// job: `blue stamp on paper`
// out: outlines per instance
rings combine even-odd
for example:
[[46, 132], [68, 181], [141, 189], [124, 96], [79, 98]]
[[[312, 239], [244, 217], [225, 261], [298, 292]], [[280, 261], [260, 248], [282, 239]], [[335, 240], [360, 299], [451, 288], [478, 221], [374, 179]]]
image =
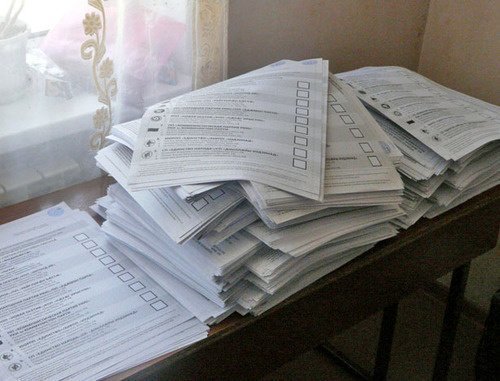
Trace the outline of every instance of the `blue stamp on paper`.
[[54, 217], [58, 217], [64, 214], [64, 209], [60, 207], [56, 207], [49, 209], [47, 212], [48, 216]]
[[318, 60], [305, 60], [307, 61], [303, 61], [302, 64], [305, 65], [314, 65], [318, 63]]
[[286, 63], [283, 59], [282, 61], [279, 61], [274, 63], [269, 66], [274, 67], [275, 67], [283, 65]]
[[389, 154], [391, 151], [391, 149], [388, 144], [382, 141], [379, 142], [382, 148], [386, 154]]

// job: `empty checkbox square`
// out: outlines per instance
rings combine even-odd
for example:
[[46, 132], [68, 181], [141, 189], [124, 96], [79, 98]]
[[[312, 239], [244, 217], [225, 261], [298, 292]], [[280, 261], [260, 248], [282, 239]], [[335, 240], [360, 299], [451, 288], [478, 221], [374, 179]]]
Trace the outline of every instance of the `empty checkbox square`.
[[296, 124], [295, 128], [295, 132], [306, 135], [308, 135], [308, 127], [302, 126], [297, 126]]
[[97, 248], [90, 251], [95, 257], [98, 257], [102, 255], [106, 254], [106, 251], [101, 248]]
[[118, 277], [121, 281], [126, 282], [131, 280], [135, 278], [134, 277], [131, 273], [127, 272], [118, 276]]
[[202, 209], [207, 205], [208, 205], [208, 201], [204, 198], [202, 198], [200, 199], [195, 201], [191, 204], [196, 211], [200, 211]]
[[302, 160], [294, 158], [293, 161], [293, 167], [305, 170], [307, 169], [307, 162], [304, 160]]
[[304, 117], [296, 116], [295, 119], [295, 121], [297, 124], [308, 125], [308, 118]]
[[124, 267], [119, 264], [116, 265], [112, 266], [108, 268], [113, 274], [116, 274], [122, 271], [124, 271]]
[[97, 246], [97, 243], [95, 241], [91, 240], [88, 241], [84, 242], [83, 241], [82, 246], [85, 247], [87, 249], [89, 249], [93, 248]]
[[108, 265], [115, 262], [114, 258], [110, 256], [106, 256], [104, 257], [103, 257], [99, 259], [102, 264], [107, 265]]
[[83, 241], [89, 238], [86, 234], [82, 233], [80, 234], [78, 234], [74, 236], [74, 239], [79, 242]]
[[331, 104], [330, 106], [335, 112], [340, 113], [342, 112], [346, 112], [345, 108], [341, 105], [339, 104]]
[[356, 138], [363, 138], [364, 136], [361, 130], [357, 128], [350, 128], [350, 131], [352, 135]]
[[309, 145], [308, 144], [308, 139], [303, 137], [298, 136], [294, 136], [294, 143], [298, 145], [305, 146]]
[[159, 301], [152, 303], [151, 306], [153, 308], [157, 311], [159, 311], [167, 307], [168, 307], [168, 305], [162, 301], [160, 299]]
[[140, 295], [141, 298], [147, 302], [152, 300], [156, 298], [157, 296], [151, 290]]
[[374, 152], [370, 144], [368, 143], [359, 143], [360, 147], [362, 148], [363, 152], [368, 153], [372, 153]]
[[329, 94], [328, 97], [328, 102], [337, 102], [337, 99], [331, 94]]
[[303, 158], [307, 158], [307, 150], [299, 148], [294, 148], [294, 156], [300, 157]]
[[308, 116], [309, 114], [309, 110], [305, 108], [296, 108], [296, 113], [297, 115]]
[[297, 84], [297, 88], [304, 89], [309, 89], [310, 87], [310, 82], [304, 81], [298, 81]]
[[345, 125], [353, 124], [355, 123], [353, 119], [352, 120], [351, 116], [347, 115], [342, 115], [340, 116]]
[[223, 189], [217, 189], [210, 193], [209, 195], [212, 200], [215, 200], [220, 197], [224, 195], [225, 193]]
[[296, 106], [303, 107], [309, 107], [309, 100], [303, 99], [297, 99], [296, 102]]
[[132, 290], [136, 292], [145, 288], [145, 285], [143, 284], [139, 281], [129, 284], [129, 286]]
[[378, 167], [382, 166], [382, 165], [379, 160], [376, 156], [368, 156], [368, 158], [370, 162], [373, 167]]
[[309, 91], [303, 90], [297, 90], [297, 97], [300, 98], [309, 98]]

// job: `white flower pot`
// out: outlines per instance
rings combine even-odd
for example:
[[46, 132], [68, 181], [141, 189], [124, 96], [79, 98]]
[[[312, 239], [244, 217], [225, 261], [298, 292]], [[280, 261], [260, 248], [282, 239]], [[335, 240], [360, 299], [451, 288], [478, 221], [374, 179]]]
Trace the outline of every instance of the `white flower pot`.
[[24, 22], [17, 20], [15, 27], [15, 34], [6, 38], [0, 40], [0, 104], [10, 102], [18, 98], [23, 95], [29, 85], [29, 78], [27, 74], [26, 63], [26, 50], [27, 42], [30, 31], [28, 26]]

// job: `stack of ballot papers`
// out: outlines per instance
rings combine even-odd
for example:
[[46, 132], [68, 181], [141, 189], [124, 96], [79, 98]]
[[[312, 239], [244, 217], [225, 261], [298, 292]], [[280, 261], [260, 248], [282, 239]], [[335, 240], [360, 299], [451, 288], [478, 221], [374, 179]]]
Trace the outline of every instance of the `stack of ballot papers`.
[[440, 85], [412, 71], [398, 67], [368, 67], [337, 75], [353, 88], [358, 96], [369, 109], [375, 119], [404, 155], [398, 169], [403, 177], [405, 187], [402, 207], [406, 215], [394, 221], [400, 226], [406, 229], [423, 216], [431, 218], [439, 215], [480, 193], [500, 183], [500, 107], [485, 102], [457, 92]]
[[88, 214], [68, 208], [64, 203], [13, 222], [0, 226], [0, 345], [2, 356], [0, 363], [0, 380], [42, 380], [63, 379], [80, 380], [99, 379], [127, 369], [205, 338], [209, 328], [197, 319], [136, 263], [127, 258], [116, 246], [111, 245], [99, 226]]
[[[190, 93], [153, 106], [147, 110], [142, 119], [138, 138], [134, 150], [127, 181], [131, 190], [138, 190], [197, 184], [217, 181], [248, 180], [269, 184], [302, 196], [318, 200], [323, 199], [324, 158], [326, 133], [326, 100], [328, 85], [328, 62], [320, 59], [299, 62], [281, 61], [261, 69]], [[291, 160], [294, 147], [301, 147], [308, 154]]]
[[217, 323], [233, 312], [260, 314], [290, 295], [370, 249], [374, 244], [397, 234], [397, 228], [389, 222], [405, 214], [401, 207], [404, 185], [396, 168], [402, 161], [403, 155], [348, 86], [328, 72], [327, 63], [319, 58], [300, 62], [282, 61], [233, 79], [152, 106], [141, 119], [113, 126], [109, 139], [111, 144], [96, 154], [97, 165], [118, 180], [92, 208], [106, 220], [101, 227], [116, 247], [136, 263], [187, 309], [207, 325]]
[[[329, 74], [327, 60], [312, 59], [304, 61], [281, 61], [233, 79], [165, 101], [149, 108], [141, 119], [113, 126], [108, 137], [110, 144], [96, 154], [97, 165], [117, 181], [91, 208], [106, 220], [99, 229], [87, 215], [62, 205], [1, 227], [0, 333], [13, 353], [12, 363], [25, 379], [43, 379], [58, 374], [79, 379], [103, 377], [205, 337], [208, 325], [220, 322], [232, 313], [259, 315], [324, 276], [369, 250], [378, 242], [396, 236], [399, 228], [407, 228], [423, 216], [434, 217], [500, 182], [500, 108], [440, 86], [409, 70], [395, 67], [366, 68], [336, 75]], [[15, 376], [0, 362], [1, 379]]]

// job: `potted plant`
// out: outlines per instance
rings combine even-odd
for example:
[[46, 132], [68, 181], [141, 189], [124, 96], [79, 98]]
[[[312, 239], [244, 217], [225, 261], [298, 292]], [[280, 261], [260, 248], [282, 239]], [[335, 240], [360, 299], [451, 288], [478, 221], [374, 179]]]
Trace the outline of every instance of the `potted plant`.
[[7, 13], [3, 16], [0, 16], [0, 103], [6, 103], [15, 100], [23, 94], [29, 84], [29, 80], [26, 68], [26, 50], [27, 42], [30, 31], [28, 25], [17, 18], [18, 17], [24, 5], [24, 0], [11, 0]]

